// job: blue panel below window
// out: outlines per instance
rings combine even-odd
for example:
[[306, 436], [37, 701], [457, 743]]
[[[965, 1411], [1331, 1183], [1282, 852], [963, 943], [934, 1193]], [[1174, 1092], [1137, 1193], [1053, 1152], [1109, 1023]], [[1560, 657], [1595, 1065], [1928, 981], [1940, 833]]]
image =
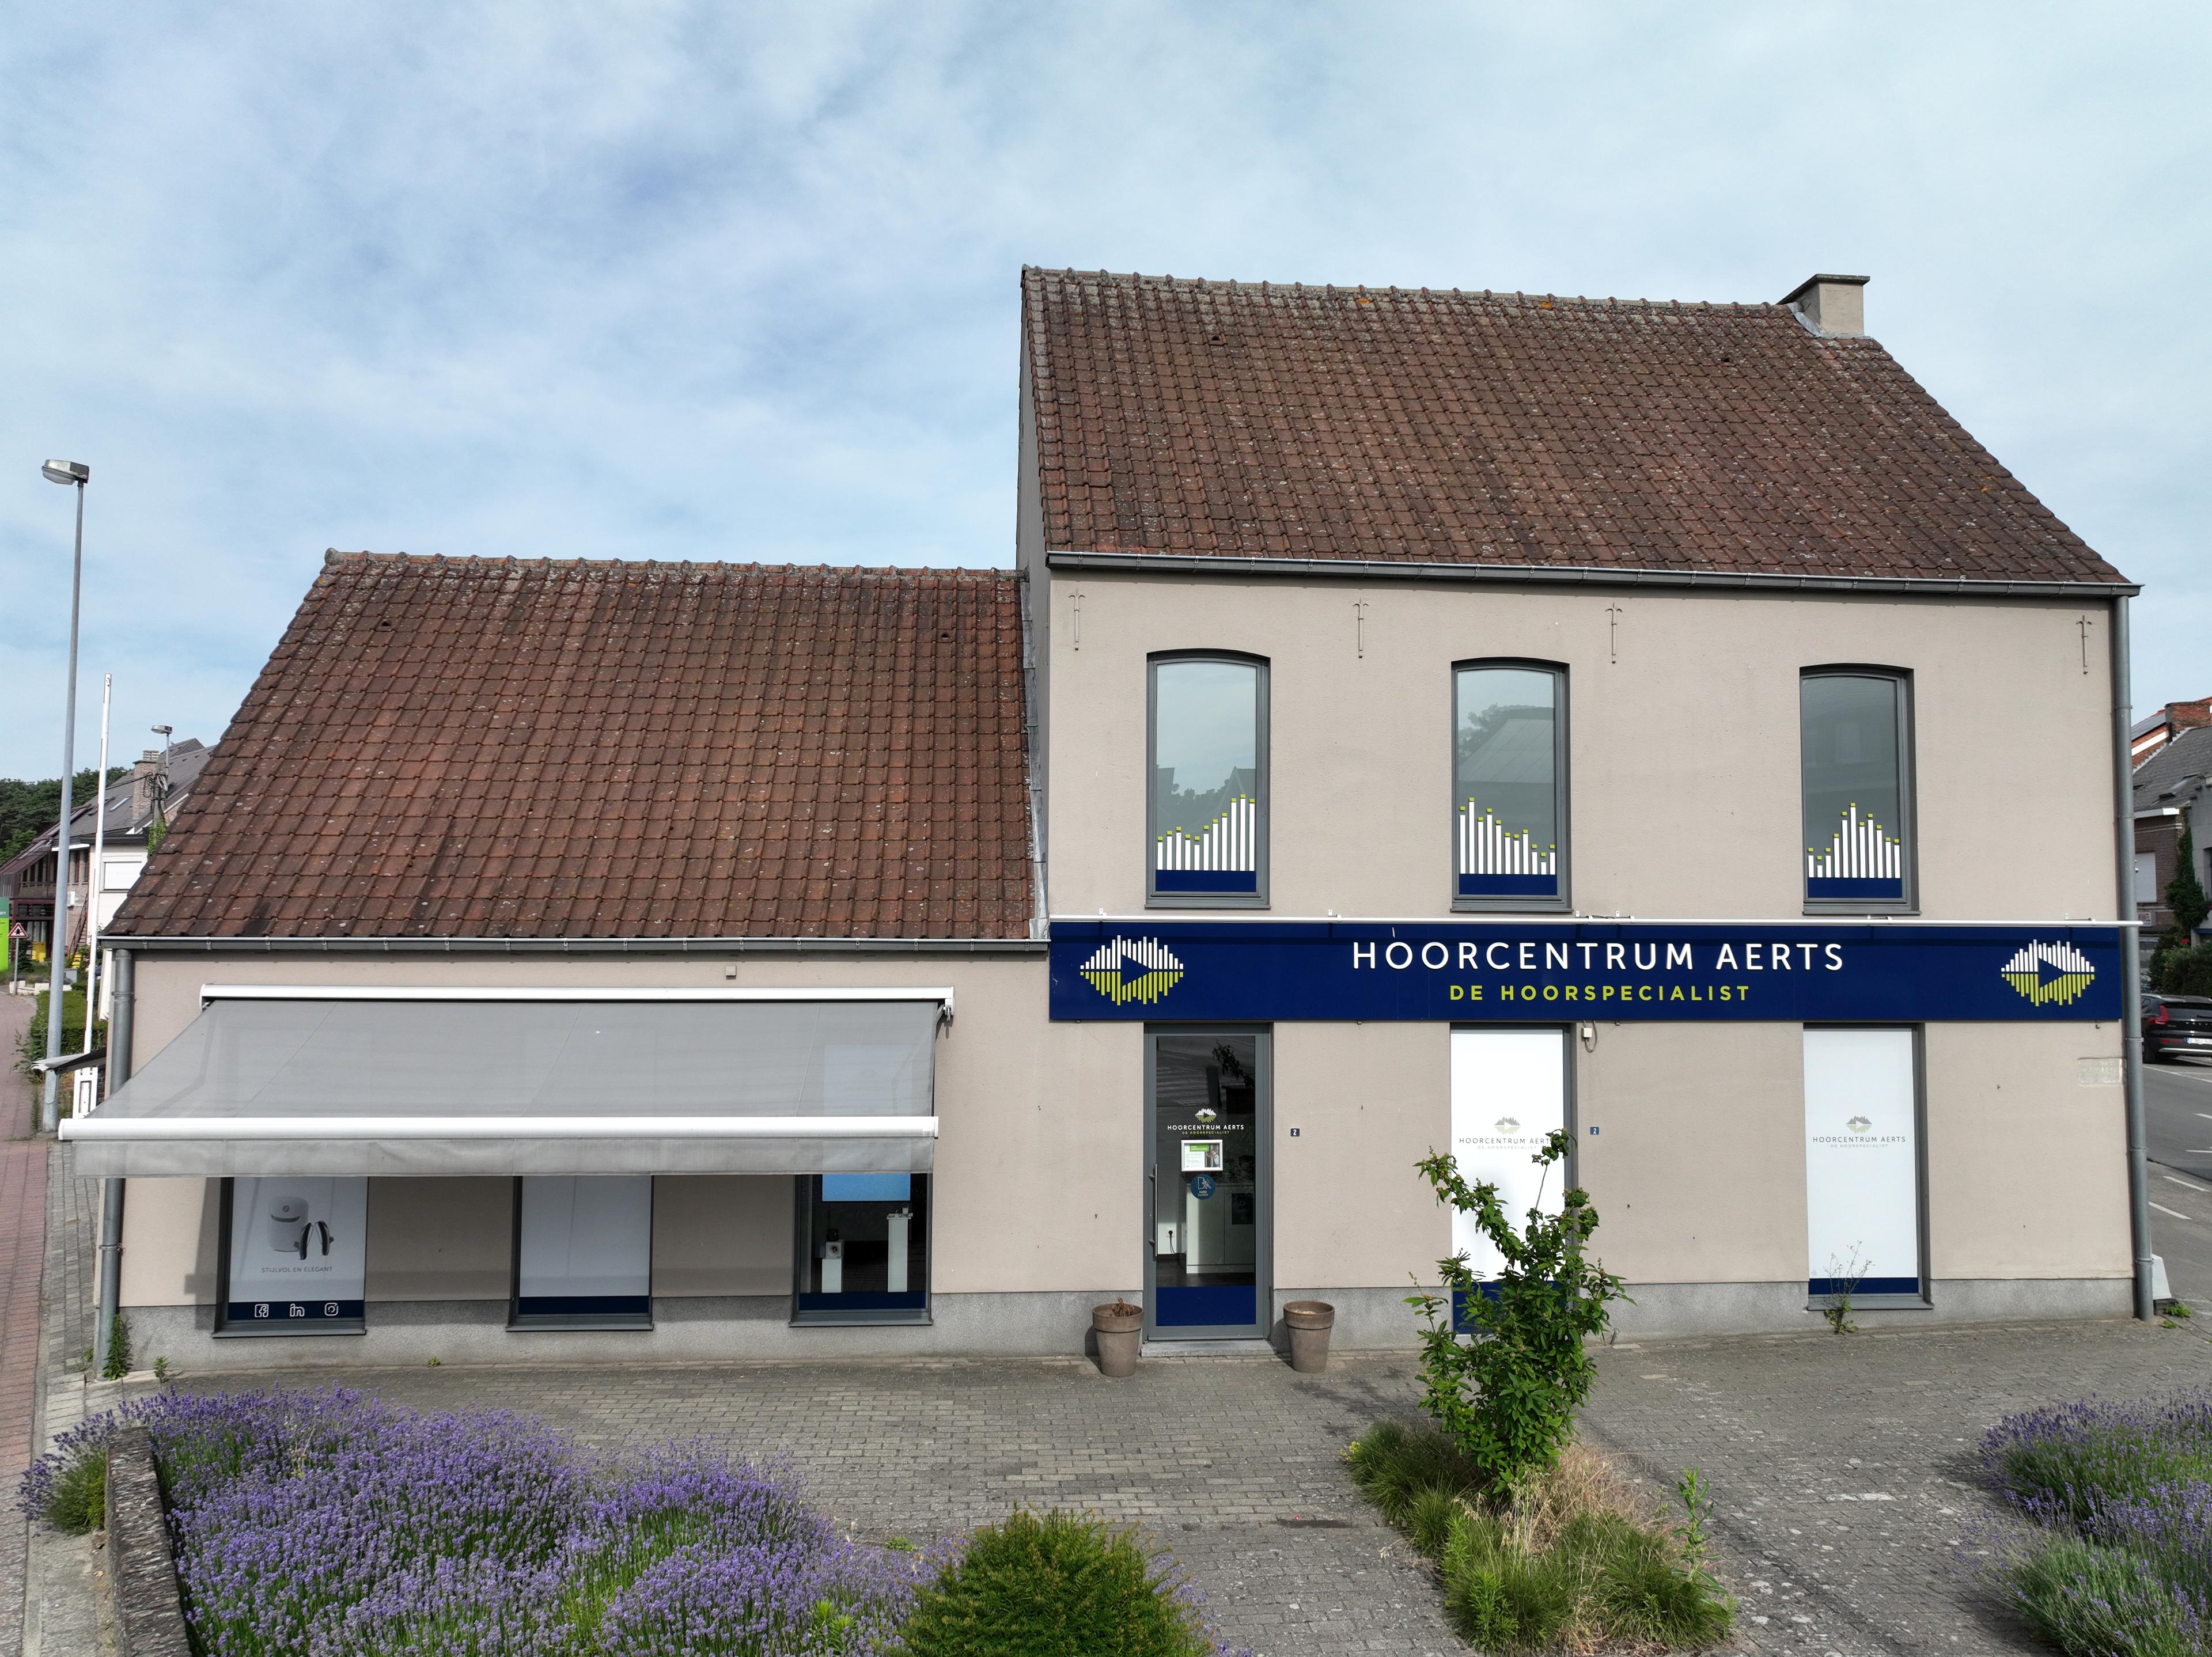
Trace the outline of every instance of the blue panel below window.
[[912, 1200], [912, 1175], [908, 1174], [823, 1174], [822, 1178], [822, 1199], [826, 1202], [869, 1201], [904, 1203]]
[[1869, 1278], [1862, 1278], [1855, 1286], [1845, 1280], [1829, 1278], [1808, 1278], [1808, 1294], [1815, 1298], [1846, 1292], [1855, 1296], [1919, 1296], [1922, 1292], [1922, 1280], [1916, 1277]]
[[1834, 878], [1808, 877], [1807, 882], [1807, 897], [1812, 900], [1851, 900], [1855, 899], [1902, 900], [1905, 895], [1902, 878], [1875, 877]]
[[1559, 889], [1559, 877], [1554, 875], [1462, 874], [1458, 877], [1458, 894], [1462, 896], [1521, 896], [1524, 895], [1558, 896]]
[[1257, 1323], [1256, 1286], [1243, 1284], [1164, 1287], [1155, 1290], [1155, 1327], [1249, 1326]]
[[226, 1324], [264, 1326], [288, 1323], [309, 1325], [346, 1321], [359, 1322], [364, 1319], [365, 1303], [362, 1300], [297, 1302], [233, 1302], [226, 1303], [223, 1318]]
[[1158, 870], [1154, 871], [1154, 889], [1162, 892], [1221, 893], [1257, 893], [1257, 872], [1214, 870]]
[[798, 1297], [799, 1311], [921, 1310], [926, 1308], [927, 1296], [920, 1292], [853, 1292], [831, 1294], [802, 1293]]
[[516, 1314], [520, 1317], [543, 1316], [586, 1317], [649, 1316], [651, 1308], [648, 1296], [523, 1296], [516, 1301]]

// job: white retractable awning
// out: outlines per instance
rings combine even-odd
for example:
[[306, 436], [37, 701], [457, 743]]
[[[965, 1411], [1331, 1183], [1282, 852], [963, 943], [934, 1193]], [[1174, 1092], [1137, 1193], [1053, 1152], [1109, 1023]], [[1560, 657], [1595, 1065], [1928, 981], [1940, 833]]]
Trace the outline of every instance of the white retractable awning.
[[93, 1114], [63, 1122], [80, 1177], [282, 1175], [908, 1173], [933, 1167], [934, 1033], [951, 1008], [950, 989], [623, 991], [208, 986], [201, 1015]]

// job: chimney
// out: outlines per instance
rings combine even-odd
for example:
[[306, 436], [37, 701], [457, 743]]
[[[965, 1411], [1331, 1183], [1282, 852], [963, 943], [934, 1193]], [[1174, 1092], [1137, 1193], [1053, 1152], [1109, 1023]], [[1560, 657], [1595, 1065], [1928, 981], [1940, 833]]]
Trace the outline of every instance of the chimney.
[[2212, 697], [2194, 701], [2168, 703], [2165, 712], [2170, 731], [2177, 734], [2185, 729], [2212, 725]]
[[129, 780], [131, 789], [128, 821], [135, 823], [150, 819], [155, 799], [155, 780], [161, 766], [161, 750], [142, 750], [142, 757], [132, 768]]
[[1794, 310], [1816, 331], [1828, 337], [1857, 337], [1865, 335], [1863, 289], [1870, 279], [1863, 275], [1815, 274], [1784, 296], [1780, 302]]

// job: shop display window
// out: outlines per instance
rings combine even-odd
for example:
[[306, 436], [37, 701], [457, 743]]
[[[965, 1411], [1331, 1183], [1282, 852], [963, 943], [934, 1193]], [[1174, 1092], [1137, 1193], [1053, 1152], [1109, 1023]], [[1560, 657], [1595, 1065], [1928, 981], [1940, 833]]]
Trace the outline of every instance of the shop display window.
[[927, 1322], [928, 1314], [928, 1174], [857, 1172], [800, 1176], [797, 1211], [795, 1322]]
[[1900, 673], [1839, 668], [1807, 671], [1801, 681], [1801, 753], [1806, 905], [1814, 910], [1905, 909], [1913, 903], [1914, 853], [1911, 825], [1910, 683]]
[[651, 1327], [652, 1177], [647, 1175], [520, 1177], [515, 1182], [514, 1284], [509, 1323], [515, 1327], [638, 1329]]
[[1565, 676], [1563, 670], [1539, 664], [1493, 662], [1463, 664], [1454, 670], [1454, 906], [1462, 909], [1547, 909], [1565, 907], [1567, 893], [1566, 816]]
[[218, 1334], [283, 1335], [361, 1332], [364, 1326], [367, 1179], [300, 1176], [226, 1179], [220, 1183]]
[[1148, 894], [1154, 904], [1182, 907], [1263, 907], [1266, 901], [1267, 857], [1267, 668], [1261, 661], [1214, 655], [1154, 658], [1150, 665]]

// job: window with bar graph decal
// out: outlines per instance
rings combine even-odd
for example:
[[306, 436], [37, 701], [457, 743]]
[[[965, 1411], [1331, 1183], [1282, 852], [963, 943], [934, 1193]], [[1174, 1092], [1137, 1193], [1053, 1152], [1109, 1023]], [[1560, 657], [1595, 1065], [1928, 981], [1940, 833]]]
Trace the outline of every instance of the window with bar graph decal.
[[1158, 901], [1251, 905], [1264, 901], [1266, 857], [1266, 668], [1261, 662], [1228, 658], [1157, 658], [1152, 662], [1149, 894]]
[[1902, 907], [1911, 902], [1911, 871], [1909, 700], [1902, 676], [1863, 671], [1821, 670], [1805, 672], [1801, 682], [1801, 740], [1805, 898], [1811, 907]]
[[1563, 900], [1566, 893], [1564, 844], [1564, 674], [1559, 670], [1528, 665], [1470, 664], [1455, 669], [1454, 835], [1456, 903], [1462, 907], [1551, 907]]

